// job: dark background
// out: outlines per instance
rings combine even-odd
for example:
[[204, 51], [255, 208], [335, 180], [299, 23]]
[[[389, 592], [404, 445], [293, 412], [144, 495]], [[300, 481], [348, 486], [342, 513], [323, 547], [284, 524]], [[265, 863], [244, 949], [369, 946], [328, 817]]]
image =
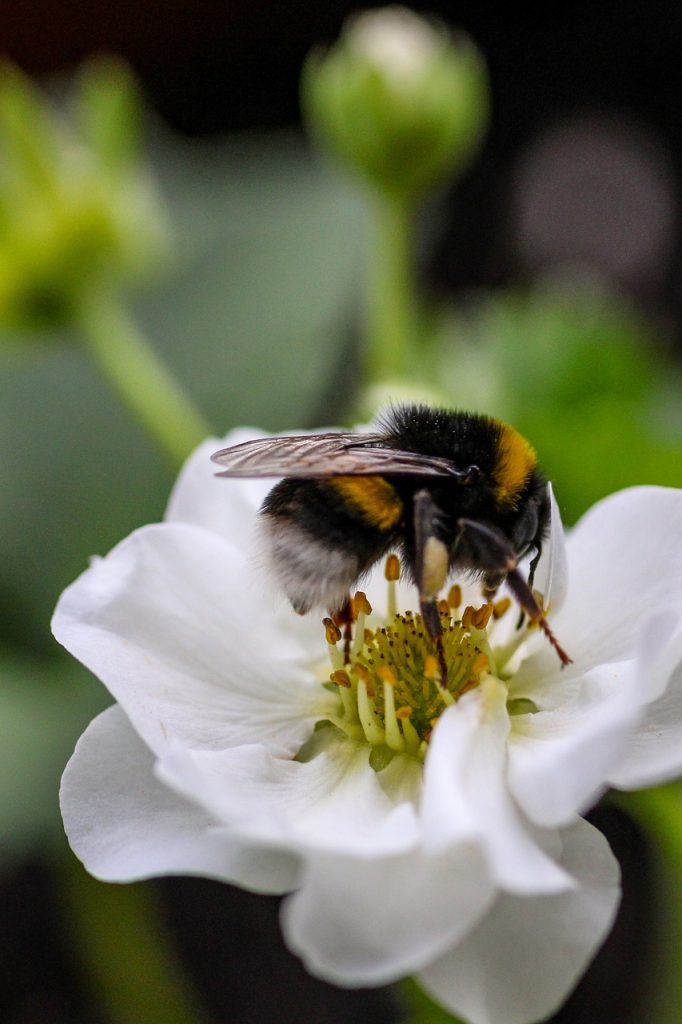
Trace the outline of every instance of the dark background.
[[[492, 77], [493, 119], [484, 150], [465, 180], [439, 201], [422, 271], [427, 286], [439, 293], [524, 279], [574, 260], [595, 267], [665, 326], [672, 345], [679, 339], [680, 250], [677, 211], [679, 186], [682, 8], [673, 3], [557, 4], [536, 8], [479, 3], [431, 4], [427, 8], [470, 33], [486, 56]], [[0, 48], [25, 70], [42, 78], [69, 72], [92, 51], [113, 50], [131, 61], [151, 104], [172, 129], [189, 136], [296, 125], [298, 119], [298, 75], [303, 58], [314, 43], [332, 40], [352, 5], [340, 3], [277, 5], [255, 0], [232, 2], [141, 0], [137, 3], [82, 0], [77, 4], [25, 0], [0, 7]], [[277, 902], [205, 881], [180, 879], [147, 884], [157, 890], [178, 948], [214, 1020], [254, 1024], [266, 1021], [393, 1022], [400, 1014], [388, 992], [343, 992], [311, 979], [283, 949], [277, 925]], [[73, 957], [52, 870], [39, 860], [12, 867], [0, 889], [0, 1019], [7, 1024], [98, 1024], [105, 1021]], [[651, 929], [651, 865], [646, 843], [623, 814], [607, 806], [596, 810], [594, 821], [606, 833], [624, 868], [625, 899], [617, 927], [592, 970], [555, 1020], [567, 1024], [634, 1024], [642, 1020], [639, 1007], [647, 961], [646, 935]], [[596, 212], [601, 219], [598, 242], [592, 229]], [[594, 194], [603, 198], [595, 212]]]

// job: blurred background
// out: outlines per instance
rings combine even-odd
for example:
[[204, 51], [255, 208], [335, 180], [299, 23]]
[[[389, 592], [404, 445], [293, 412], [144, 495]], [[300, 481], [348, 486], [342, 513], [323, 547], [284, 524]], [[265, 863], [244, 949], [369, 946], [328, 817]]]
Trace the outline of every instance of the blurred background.
[[[483, 146], [458, 181], [433, 193], [420, 211], [418, 265], [430, 375], [456, 406], [489, 411], [511, 421], [534, 440], [570, 524], [601, 495], [635, 482], [682, 485], [680, 131], [682, 8], [675, 3], [555, 4], [529, 11], [480, 2], [422, 5], [473, 37], [489, 65], [492, 118]], [[56, 805], [59, 776], [79, 733], [108, 699], [102, 687], [55, 647], [48, 625], [58, 595], [96, 553], [103, 554], [136, 526], [160, 519], [175, 475], [64, 327], [37, 331], [9, 322], [0, 326], [0, 748], [0, 1020], [9, 1024], [173, 1024], [174, 971], [207, 1022], [399, 1021], [402, 1014], [392, 992], [343, 992], [309, 978], [280, 943], [276, 902], [201, 880], [173, 879], [136, 886], [140, 903], [120, 905], [116, 889], [87, 881], [69, 856]], [[138, 78], [146, 106], [142, 147], [153, 174], [169, 246], [152, 275], [129, 290], [132, 315], [219, 436], [236, 423], [278, 430], [332, 422], [347, 414], [354, 392], [368, 238], [367, 193], [311, 147], [299, 121], [299, 76], [311, 46], [333, 41], [352, 5], [160, 0], [120, 3], [25, 0], [0, 7], [0, 50], [63, 107], [81, 62], [102, 51], [124, 57]], [[661, 911], [656, 850], [625, 813], [606, 803], [593, 813], [623, 865], [626, 895], [616, 930], [588, 976], [555, 1021], [615, 1024], [653, 1020], [643, 1008], [656, 979], [655, 935]], [[147, 926], [163, 934], [166, 968], [149, 953]], [[127, 914], [125, 936], [117, 946], [116, 923]], [[0, 201], [0, 248], [7, 211]]]

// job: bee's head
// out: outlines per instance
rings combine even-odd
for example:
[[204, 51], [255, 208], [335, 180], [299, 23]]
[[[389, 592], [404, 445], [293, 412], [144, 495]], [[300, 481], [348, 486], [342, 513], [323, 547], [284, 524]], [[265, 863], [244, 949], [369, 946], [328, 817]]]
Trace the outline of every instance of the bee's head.
[[521, 559], [532, 549], [539, 551], [548, 532], [550, 519], [550, 503], [548, 485], [538, 472], [534, 471], [508, 523], [507, 532], [516, 558]]

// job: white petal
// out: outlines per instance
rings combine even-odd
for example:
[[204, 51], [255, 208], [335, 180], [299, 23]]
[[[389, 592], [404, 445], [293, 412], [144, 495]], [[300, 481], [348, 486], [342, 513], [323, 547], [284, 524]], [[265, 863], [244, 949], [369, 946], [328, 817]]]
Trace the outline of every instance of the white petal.
[[494, 889], [476, 846], [463, 845], [432, 856], [417, 850], [381, 859], [363, 860], [326, 853], [307, 858], [300, 890], [288, 898], [282, 909], [282, 925], [287, 946], [300, 956], [310, 972], [338, 985], [382, 985], [421, 968], [467, 933], [483, 915], [494, 897]]
[[189, 458], [182, 469], [171, 494], [164, 518], [166, 522], [183, 523], [200, 526], [225, 539], [244, 556], [244, 564], [238, 578], [241, 586], [250, 586], [263, 604], [263, 613], [280, 628], [313, 652], [323, 649], [323, 633], [320, 623], [322, 613], [302, 617], [293, 613], [291, 605], [276, 581], [265, 556], [257, 515], [265, 497], [276, 483], [276, 479], [221, 478], [216, 476], [220, 468], [210, 458], [217, 450], [267, 435], [253, 428], [241, 428], [232, 431], [223, 439], [209, 439], [202, 443]]
[[566, 824], [592, 804], [605, 787], [605, 780], [621, 761], [640, 716], [640, 708], [633, 694], [636, 678], [634, 661], [604, 665], [587, 672], [582, 679], [573, 680], [573, 687], [563, 684], [563, 702], [555, 707], [535, 713], [513, 716], [508, 751], [508, 778], [511, 791], [527, 815], [538, 824], [545, 827]]
[[268, 742], [273, 750], [290, 755], [298, 750], [330, 698], [307, 669], [310, 654], [288, 633], [277, 628], [275, 620], [264, 614], [258, 597], [248, 585], [243, 556], [222, 539], [201, 528], [177, 523], [146, 527], [127, 538], [104, 559], [99, 560], [62, 594], [52, 626], [57, 639], [101, 679], [125, 710], [145, 742], [158, 754], [175, 739], [189, 746], [217, 748], [248, 742]]
[[396, 806], [384, 791], [369, 763], [369, 746], [337, 738], [335, 729], [320, 731], [329, 735], [328, 741], [322, 736], [321, 751], [309, 760], [301, 761], [274, 757], [264, 746], [250, 745], [219, 751], [177, 750], [168, 754], [158, 765], [159, 776], [177, 791], [199, 803], [219, 820], [234, 827], [254, 841], [281, 845], [306, 855], [310, 850], [325, 850], [377, 859], [413, 847], [418, 840], [419, 833], [412, 804], [406, 802]]
[[220, 449], [266, 435], [254, 429], [244, 428], [230, 432], [223, 440], [210, 438], [203, 442], [186, 461], [173, 488], [164, 517], [167, 522], [181, 522], [201, 526], [226, 538], [239, 549], [251, 544], [256, 513], [266, 495], [276, 481], [251, 479], [224, 479], [216, 477], [219, 467], [211, 461], [211, 455]]
[[176, 795], [153, 776], [153, 756], [135, 733], [121, 709], [114, 706], [94, 720], [81, 738], [63, 776], [60, 798], [66, 832], [74, 851], [91, 873], [102, 880], [123, 882], [169, 874], [196, 874], [226, 880], [255, 891], [277, 893], [291, 889], [297, 880], [297, 861], [288, 854], [250, 846], [231, 836], [205, 811]]
[[603, 836], [584, 821], [563, 832], [564, 866], [581, 883], [577, 891], [555, 895], [528, 897], [501, 896], [489, 914], [467, 939], [451, 952], [422, 972], [421, 981], [434, 998], [470, 1024], [523, 1024], [546, 1019], [566, 998], [591, 960], [610, 929], [619, 899], [618, 866]]
[[644, 694], [656, 697], [645, 709], [644, 718], [632, 735], [621, 764], [609, 775], [609, 781], [615, 786], [626, 789], [642, 788], [666, 782], [682, 774], [682, 616], [671, 609], [655, 618], [643, 629], [637, 667], [637, 684]]
[[679, 606], [682, 596], [682, 491], [658, 487], [637, 487], [617, 493], [598, 503], [584, 516], [570, 533], [567, 540], [571, 587], [565, 605], [552, 620], [552, 625], [563, 646], [579, 667], [626, 659], [634, 655], [643, 611]]
[[545, 607], [549, 607], [552, 615], [556, 615], [564, 603], [568, 589], [568, 565], [565, 535], [560, 512], [551, 483], [547, 483], [547, 487], [550, 504], [550, 534], [538, 565], [533, 586], [544, 596]]
[[518, 811], [507, 788], [506, 777], [506, 745], [509, 732], [509, 718], [505, 707], [506, 688], [489, 676], [477, 690], [468, 694], [441, 716], [434, 731], [426, 763], [423, 808], [425, 837], [436, 850], [457, 839], [457, 829], [474, 836], [481, 844], [492, 876], [497, 885], [510, 892], [529, 893], [562, 891], [572, 887], [573, 882], [536, 841], [535, 830]]

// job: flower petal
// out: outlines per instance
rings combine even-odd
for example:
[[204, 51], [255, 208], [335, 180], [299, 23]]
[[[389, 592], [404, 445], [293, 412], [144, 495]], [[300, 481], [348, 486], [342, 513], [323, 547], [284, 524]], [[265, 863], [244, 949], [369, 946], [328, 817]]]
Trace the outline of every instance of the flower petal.
[[379, 859], [361, 860], [328, 853], [307, 858], [300, 890], [288, 898], [282, 908], [282, 927], [288, 947], [302, 958], [308, 971], [337, 985], [382, 985], [422, 967], [466, 934], [484, 914], [494, 897], [494, 889], [479, 850], [474, 845], [464, 844], [430, 856], [421, 849]]
[[441, 716], [434, 731], [425, 767], [423, 811], [425, 837], [436, 850], [457, 839], [458, 830], [476, 838], [482, 845], [491, 874], [496, 884], [507, 891], [521, 893], [554, 892], [572, 888], [573, 882], [536, 841], [533, 825], [525, 821], [515, 806], [506, 784], [506, 746], [509, 729], [509, 717], [506, 710], [506, 688], [492, 677], [487, 677], [477, 690], [468, 694]]
[[[571, 579], [571, 589], [564, 606], [552, 620], [552, 627], [577, 666], [587, 666], [633, 657], [641, 625], [640, 617], [643, 609], [655, 610], [678, 605], [682, 596], [682, 491], [660, 487], [636, 487], [614, 494], [595, 505], [578, 523], [568, 536], [568, 554]], [[665, 543], [661, 538], [661, 529], [665, 529]]]
[[297, 877], [297, 859], [279, 851], [248, 846], [217, 827], [216, 818], [180, 797], [153, 777], [153, 755], [137, 736], [120, 707], [114, 706], [97, 717], [83, 734], [63, 776], [60, 797], [66, 831], [74, 851], [91, 873], [102, 880], [123, 882], [170, 874], [194, 874], [230, 881], [253, 891], [277, 893], [292, 889]]
[[126, 711], [137, 731], [157, 754], [175, 740], [188, 746], [218, 748], [249, 742], [264, 742], [287, 756], [296, 753], [331, 699], [308, 670], [311, 654], [294, 637], [278, 627], [275, 618], [264, 614], [259, 596], [249, 584], [243, 556], [222, 539], [200, 528], [174, 522], [142, 528], [118, 545], [106, 558], [97, 561], [62, 594], [52, 623], [56, 638], [100, 678]]
[[552, 485], [548, 483], [547, 488], [550, 505], [550, 519], [551, 527], [548, 542], [545, 546], [537, 569], [533, 586], [544, 596], [545, 606], [550, 608], [552, 614], [556, 615], [564, 603], [568, 590], [568, 564], [565, 535], [559, 507], [555, 497]]
[[470, 1024], [527, 1024], [531, 1021], [545, 1020], [570, 992], [610, 929], [619, 899], [619, 868], [603, 836], [586, 822], [580, 821], [563, 833], [563, 866], [581, 883], [576, 892], [521, 898], [508, 895], [501, 896], [489, 914], [464, 942], [421, 973], [421, 981], [433, 997]]
[[203, 442], [186, 461], [171, 492], [164, 518], [168, 522], [181, 522], [201, 526], [229, 540], [235, 547], [242, 549], [252, 543], [256, 512], [275, 481], [254, 479], [221, 479], [216, 477], [219, 469], [210, 457], [220, 449], [267, 435], [255, 429], [243, 428], [231, 431], [223, 440], [210, 438]]
[[644, 695], [653, 695], [654, 699], [646, 706], [643, 719], [631, 736], [621, 764], [610, 773], [609, 780], [615, 786], [625, 789], [636, 789], [659, 784], [673, 779], [682, 773], [682, 616], [672, 609], [653, 618], [643, 631], [637, 666], [637, 683]]
[[556, 706], [533, 713], [514, 716], [508, 747], [508, 779], [510, 790], [526, 814], [540, 826], [549, 827], [567, 824], [593, 803], [605, 787], [608, 776], [621, 762], [641, 712], [634, 694], [636, 678], [634, 661], [599, 666], [562, 687], [563, 701]]
[[412, 804], [405, 802], [397, 807], [384, 791], [375, 772], [369, 767], [369, 746], [337, 738], [336, 729], [321, 730], [320, 751], [309, 760], [303, 761], [274, 757], [263, 745], [248, 745], [220, 751], [178, 749], [168, 753], [158, 766], [159, 777], [178, 792], [194, 800], [220, 821], [239, 829], [240, 833], [253, 841], [283, 845], [302, 854], [315, 850], [337, 851], [360, 857], [377, 858], [413, 847], [418, 840], [419, 832]]

